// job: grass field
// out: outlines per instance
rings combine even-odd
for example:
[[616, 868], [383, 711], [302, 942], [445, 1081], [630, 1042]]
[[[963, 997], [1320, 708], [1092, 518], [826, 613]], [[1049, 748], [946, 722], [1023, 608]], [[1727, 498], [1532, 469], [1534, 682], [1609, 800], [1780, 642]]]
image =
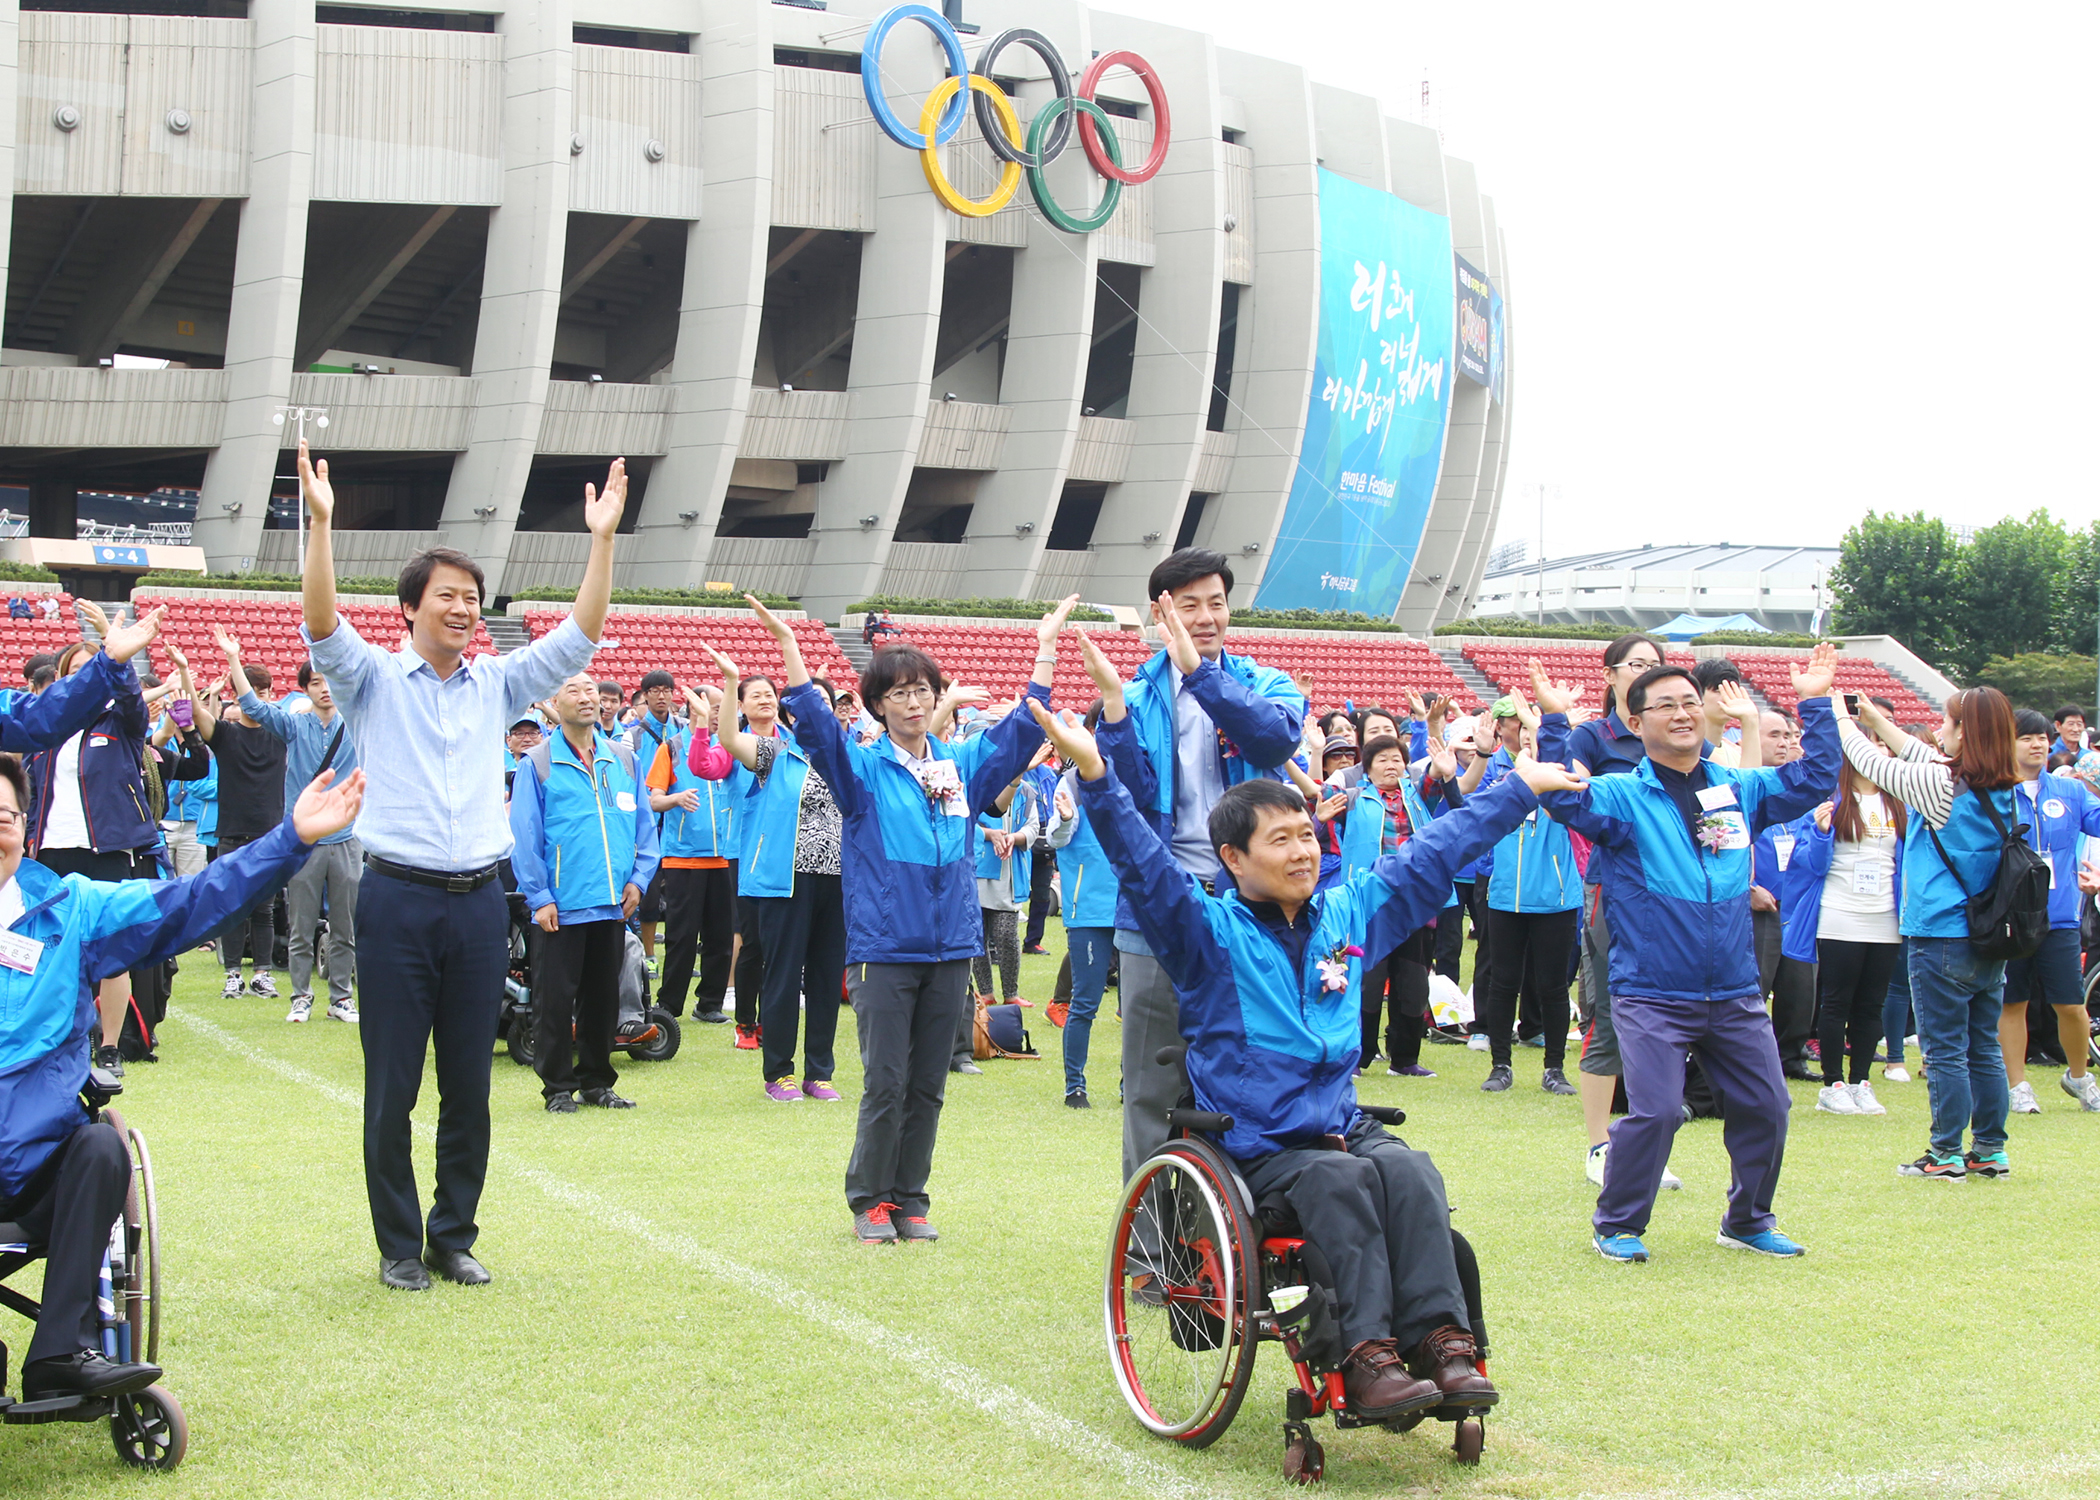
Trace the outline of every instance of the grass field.
[[[849, 1014], [841, 1028], [840, 1105], [775, 1106], [761, 1096], [756, 1055], [732, 1051], [725, 1028], [690, 1027], [677, 1060], [625, 1073], [635, 1112], [546, 1116], [530, 1073], [497, 1059], [494, 1153], [479, 1244], [495, 1285], [409, 1296], [380, 1288], [361, 1178], [356, 1033], [334, 1022], [287, 1027], [278, 1001], [221, 1001], [210, 963], [186, 965], [157, 1066], [133, 1066], [124, 1106], [156, 1151], [170, 1281], [164, 1360], [193, 1427], [189, 1461], [166, 1479], [121, 1469], [101, 1425], [0, 1429], [0, 1495], [27, 1496], [821, 1495], [1235, 1497], [1277, 1494], [1284, 1359], [1265, 1350], [1237, 1424], [1213, 1449], [1188, 1454], [1139, 1430], [1114, 1392], [1099, 1330], [1101, 1260], [1119, 1165], [1114, 1018], [1096, 1027], [1091, 1113], [1062, 1108], [1057, 1033], [1034, 1021], [1044, 1057], [952, 1081], [933, 1186], [938, 1245], [865, 1250], [852, 1243], [840, 1185], [859, 1087]], [[1717, 1122], [1686, 1127], [1673, 1160], [1687, 1187], [1658, 1206], [1646, 1267], [1607, 1266], [1589, 1249], [1577, 1103], [1537, 1091], [1538, 1053], [1520, 1050], [1518, 1090], [1483, 1096], [1484, 1054], [1435, 1047], [1436, 1080], [1364, 1079], [1365, 1098], [1407, 1105], [1410, 1141], [1435, 1153], [1482, 1260], [1503, 1403], [1477, 1471], [1452, 1466], [1441, 1423], [1404, 1435], [1323, 1430], [1333, 1494], [1513, 1496], [2088, 1496], [2100, 1490], [2100, 1460], [2084, 1401], [2100, 1380], [2088, 1309], [2100, 1248], [2092, 1204], [2099, 1125], [2041, 1077], [2047, 1114], [2014, 1122], [2012, 1180], [1948, 1185], [1897, 1179], [1893, 1166], [1923, 1147], [1924, 1085], [1885, 1086], [1886, 1120], [1820, 1116], [1799, 1084], [1779, 1222], [1811, 1251], [1790, 1264], [1724, 1252], [1712, 1244], [1727, 1173]], [[1030, 959], [1023, 993], [1046, 999], [1054, 960]], [[27, 1329], [0, 1317], [18, 1361]]]

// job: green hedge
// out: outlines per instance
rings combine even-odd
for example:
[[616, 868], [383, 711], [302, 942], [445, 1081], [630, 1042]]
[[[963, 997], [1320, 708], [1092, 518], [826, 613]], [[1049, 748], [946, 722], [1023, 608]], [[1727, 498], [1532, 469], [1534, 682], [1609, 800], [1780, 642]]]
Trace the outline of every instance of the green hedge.
[[1309, 629], [1405, 633], [1404, 628], [1394, 623], [1358, 612], [1340, 611], [1323, 611], [1301, 608], [1287, 611], [1265, 610], [1234, 610], [1231, 617], [1232, 626], [1237, 629]]
[[1540, 624], [1519, 616], [1497, 616], [1462, 620], [1437, 627], [1434, 633], [1439, 636], [1454, 635], [1526, 637], [1538, 639], [1611, 640], [1627, 632], [1624, 627], [1608, 624]]
[[58, 575], [46, 567], [9, 560], [0, 560], [0, 581], [45, 582], [59, 582]]
[[[303, 581], [296, 575], [233, 572], [214, 574], [170, 573], [147, 573], [138, 578], [134, 587], [149, 590], [175, 588], [239, 589], [278, 592], [299, 592]], [[340, 593], [375, 594], [391, 597], [397, 593], [398, 578], [391, 576], [338, 576], [336, 586]]]
[[[846, 613], [888, 612], [893, 614], [1006, 619], [1039, 620], [1052, 607], [1051, 603], [1010, 598], [936, 599], [876, 595], [848, 606]], [[1071, 621], [1107, 622], [1114, 619], [1107, 611], [1080, 604], [1068, 616]]]
[[[692, 607], [743, 607], [744, 600], [742, 591], [656, 588], [615, 588], [609, 597], [614, 605], [650, 605]], [[573, 602], [577, 593], [576, 587], [541, 586], [522, 590], [510, 596], [515, 600]], [[771, 608], [800, 608], [799, 598], [754, 590], [755, 597]]]
[[1813, 648], [1821, 638], [1812, 635], [1793, 633], [1766, 633], [1746, 631], [1720, 631], [1692, 638], [1690, 645], [1736, 645], [1794, 649]]

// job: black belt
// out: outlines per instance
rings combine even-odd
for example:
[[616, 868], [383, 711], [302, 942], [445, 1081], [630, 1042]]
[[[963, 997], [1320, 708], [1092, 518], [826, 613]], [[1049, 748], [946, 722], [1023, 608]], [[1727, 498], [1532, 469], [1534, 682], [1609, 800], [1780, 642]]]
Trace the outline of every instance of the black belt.
[[432, 871], [393, 862], [367, 852], [364, 856], [365, 864], [376, 871], [402, 880], [443, 890], [453, 894], [463, 894], [477, 890], [497, 878], [502, 862], [496, 862], [478, 870], [463, 872]]

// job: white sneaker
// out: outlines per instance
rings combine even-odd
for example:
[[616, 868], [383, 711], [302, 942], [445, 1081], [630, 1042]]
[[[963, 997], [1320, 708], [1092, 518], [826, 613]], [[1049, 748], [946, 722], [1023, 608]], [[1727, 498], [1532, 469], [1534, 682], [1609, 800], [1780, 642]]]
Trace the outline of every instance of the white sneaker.
[[1585, 1175], [1588, 1181], [1601, 1188], [1604, 1181], [1605, 1164], [1609, 1151], [1609, 1141], [1595, 1146], [1588, 1152], [1585, 1170]]
[[2009, 1113], [2036, 1115], [2041, 1113], [2031, 1082], [2023, 1081], [2010, 1088]]
[[1484, 1052], [1492, 1051], [1490, 1040], [1485, 1034], [1479, 1033], [1470, 1034], [1466, 1044], [1469, 1050]]
[[265, 998], [278, 998], [278, 992], [271, 974], [266, 970], [258, 973], [249, 985], [249, 991], [254, 995]]
[[1907, 1083], [1912, 1081], [1912, 1076], [1902, 1064], [1891, 1064], [1884, 1067], [1884, 1081], [1895, 1083]]
[[1660, 1189], [1670, 1191], [1682, 1190], [1683, 1185], [1682, 1180], [1666, 1165], [1663, 1170], [1659, 1184]]
[[331, 1001], [326, 1012], [328, 1018], [342, 1022], [357, 1024], [360, 1018], [354, 999], [347, 997]]
[[239, 969], [228, 970], [222, 993], [222, 999], [238, 998], [244, 994], [245, 988]]
[[313, 1002], [312, 995], [293, 995], [286, 1019], [288, 1023], [304, 1023], [309, 1020]]
[[2100, 1112], [2100, 1082], [2091, 1071], [2080, 1077], [2074, 1078], [2067, 1070], [2060, 1079], [2060, 1085], [2064, 1092], [2079, 1101], [2082, 1109], [2088, 1112]]
[[1842, 1115], [1856, 1115], [1862, 1112], [1847, 1086], [1841, 1083], [1824, 1085], [1819, 1089], [1816, 1105], [1817, 1110]]
[[1857, 1113], [1864, 1115], [1887, 1115], [1887, 1110], [1876, 1098], [1867, 1080], [1847, 1086]]

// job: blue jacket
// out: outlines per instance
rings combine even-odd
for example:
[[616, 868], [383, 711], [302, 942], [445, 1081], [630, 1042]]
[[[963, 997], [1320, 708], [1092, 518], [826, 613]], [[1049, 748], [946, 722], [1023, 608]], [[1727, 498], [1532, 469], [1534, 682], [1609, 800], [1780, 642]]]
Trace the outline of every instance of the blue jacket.
[[73, 727], [42, 742], [50, 747], [24, 757], [30, 779], [32, 843], [40, 844], [45, 834], [53, 795], [51, 773], [60, 747], [74, 730], [85, 729], [78, 759], [79, 788], [91, 848], [98, 852], [148, 848], [160, 842], [160, 831], [146, 807], [142, 763], [149, 722], [137, 678], [128, 665], [118, 665], [102, 652], [76, 674], [53, 684], [23, 709], [21, 719], [28, 720], [55, 693], [66, 692], [63, 705], [51, 705], [50, 718], [62, 718]]
[[[1547, 913], [1574, 910], [1581, 906], [1583, 881], [1567, 829], [1550, 817], [1535, 812], [1496, 845], [1488, 864], [1488, 906], [1494, 910], [1516, 913]], [[1496, 750], [1476, 796], [1507, 779], [1515, 763], [1505, 748]]]
[[300, 869], [310, 852], [288, 820], [270, 833], [209, 865], [206, 871], [190, 879], [101, 883], [78, 876], [59, 877], [40, 865], [24, 859], [16, 876], [26, 908], [11, 930], [44, 944], [33, 974], [0, 966], [0, 1195], [13, 1195], [86, 1117], [77, 1095], [88, 1077], [90, 1030], [96, 1023], [95, 987], [102, 979], [188, 952], [238, 919]]
[[1054, 823], [1049, 843], [1056, 851], [1061, 897], [1061, 920], [1066, 928], [1114, 928], [1119, 886], [1113, 869], [1087, 816], [1077, 812], [1077, 771], [1067, 772], [1060, 784], [1074, 800], [1076, 816], [1068, 822]]
[[166, 820], [195, 823], [198, 841], [208, 846], [215, 844], [218, 813], [218, 758], [207, 754], [204, 758], [207, 768], [205, 776], [194, 780], [167, 782]]
[[1626, 727], [1624, 720], [1616, 708], [1609, 713], [1585, 721], [1569, 732], [1565, 752], [1570, 763], [1579, 761], [1593, 777], [1634, 771], [1646, 757], [1644, 743]]
[[[1751, 997], [1760, 993], [1749, 897], [1755, 836], [1769, 825], [1797, 817], [1827, 796], [1837, 780], [1840, 751], [1827, 700], [1803, 701], [1804, 756], [1780, 768], [1746, 770], [1705, 762], [1709, 788], [1727, 789], [1728, 801], [1711, 811], [1736, 825], [1728, 847], [1713, 852], [1695, 842], [1677, 805], [1646, 759], [1633, 771], [1594, 778], [1583, 793], [1551, 793], [1544, 799], [1554, 815], [1608, 852], [1602, 879], [1610, 932], [1611, 993], [1666, 999], [1715, 1000]], [[1540, 759], [1559, 762], [1565, 754], [1565, 716], [1551, 713], [1542, 723]]]
[[1024, 909], [1032, 892], [1032, 847], [1018, 850], [1004, 859], [997, 855], [986, 833], [993, 831], [1012, 832], [1031, 830], [1036, 838], [1041, 838], [1033, 774], [1022, 779], [1005, 815], [988, 810], [973, 821], [976, 879], [998, 881], [1004, 878], [1010, 882], [1008, 896]]
[[[240, 706], [245, 715], [285, 743], [287, 750], [283, 805], [289, 810], [318, 773], [332, 743], [337, 748], [329, 765], [338, 783], [358, 766], [357, 750], [340, 710], [325, 726], [312, 710], [294, 713], [281, 704], [268, 702], [251, 692], [241, 695]], [[328, 844], [347, 842], [355, 835], [355, 824], [321, 842]]]
[[[783, 898], [793, 895], [795, 851], [799, 835], [802, 793], [812, 761], [801, 743], [776, 729], [777, 752], [768, 776], [763, 780], [739, 763], [728, 782], [735, 807], [734, 833], [739, 860], [738, 895], [759, 898]], [[830, 783], [833, 796], [837, 796], [836, 783]]]
[[[1373, 866], [1382, 855], [1387, 814], [1382, 797], [1367, 776], [1356, 784], [1344, 815], [1339, 866], [1331, 881], [1345, 881]], [[1440, 782], [1435, 803], [1425, 802], [1420, 779], [1412, 767], [1400, 782], [1413, 836], [1447, 811], [1463, 806], [1465, 800], [1454, 783]], [[1457, 897], [1453, 889], [1441, 906], [1455, 905]]]
[[[929, 963], [972, 957], [982, 952], [982, 924], [971, 844], [972, 823], [1027, 766], [1044, 739], [1040, 728], [1026, 711], [1010, 712], [986, 732], [956, 746], [930, 739], [928, 755], [953, 765], [963, 791], [950, 804], [937, 806], [885, 734], [868, 746], [850, 741], [817, 688], [806, 683], [783, 694], [783, 708], [794, 717], [796, 740], [829, 785], [843, 817], [842, 869], [849, 963]], [[1050, 690], [1030, 684], [1028, 696], [1048, 706]]]
[[56, 747], [98, 719], [111, 700], [128, 695], [138, 702], [141, 721], [145, 716], [137, 678], [130, 664], [118, 664], [104, 652], [98, 652], [71, 677], [56, 680], [40, 694], [17, 693], [0, 712], [0, 749], [33, 758], [34, 752]]
[[[1822, 897], [1836, 842], [1832, 832], [1817, 828], [1812, 812], [1762, 835], [1758, 844], [1759, 872], [1756, 883], [1769, 890], [1766, 861], [1768, 854], [1776, 867], [1778, 854], [1775, 836], [1788, 836], [1795, 840], [1784, 872], [1775, 876], [1783, 928], [1782, 955], [1807, 963], [1817, 962]], [[1895, 866], [1892, 878], [1896, 909], [1901, 912], [1904, 840], [1898, 838], [1894, 852]], [[1766, 839], [1775, 839], [1768, 851]]]
[[1437, 914], [1457, 870], [1523, 819], [1538, 803], [1521, 780], [1514, 779], [1419, 831], [1403, 847], [1352, 878], [1314, 895], [1297, 919], [1310, 932], [1301, 958], [1295, 956], [1236, 890], [1210, 897], [1177, 863], [1112, 771], [1098, 780], [1079, 782], [1080, 801], [1137, 912], [1141, 932], [1175, 987], [1189, 1075], [1198, 1106], [1233, 1118], [1222, 1145], [1235, 1159], [1257, 1158], [1347, 1131], [1358, 1114], [1352, 1080], [1361, 1053], [1359, 987], [1364, 959], [1345, 951], [1386, 952]]
[[1904, 886], [1899, 925], [1904, 937], [1969, 938], [1965, 905], [1971, 896], [1983, 894], [1997, 873], [2002, 851], [2002, 839], [1978, 799], [1987, 795], [2008, 830], [2017, 825], [2016, 789], [1984, 794], [1963, 789], [1955, 796], [1948, 823], [1938, 830], [1938, 843], [1922, 828], [1907, 840], [1901, 876]]
[[[691, 811], [674, 806], [656, 816], [662, 857], [735, 859], [739, 853], [735, 839], [735, 805], [742, 790], [733, 780], [717, 781], [695, 776], [689, 768], [688, 753], [693, 736], [691, 730], [679, 730], [661, 748], [668, 753], [672, 778], [668, 791], [673, 795], [691, 790], [698, 797], [698, 807]], [[658, 752], [654, 740], [639, 730], [648, 758], [637, 763], [650, 766]]]
[[2078, 888], [2078, 856], [2082, 836], [2100, 836], [2100, 803], [2081, 782], [2070, 777], [2045, 771], [2039, 776], [2035, 795], [2030, 796], [2024, 784], [2014, 789], [2016, 822], [2028, 824], [2027, 843], [2049, 860], [2052, 871], [2049, 909], [2051, 930], [2080, 928], [2080, 894]]
[[513, 781], [509, 817], [515, 843], [511, 858], [518, 889], [533, 912], [552, 903], [562, 923], [620, 920], [625, 887], [630, 884], [646, 893], [659, 862], [656, 828], [627, 746], [593, 736], [593, 762], [586, 767], [564, 733], [556, 733], [522, 758]]
[[[1273, 778], [1302, 742], [1306, 702], [1286, 673], [1225, 652], [1215, 662], [1205, 659], [1183, 681], [1218, 730], [1223, 785], [1228, 787], [1261, 775]], [[1168, 849], [1172, 851], [1175, 781], [1175, 676], [1170, 654], [1164, 648], [1143, 664], [1125, 690], [1126, 718], [1113, 724], [1103, 720], [1099, 740], [1103, 752], [1114, 757], [1118, 776], [1130, 790], [1137, 805], [1147, 811]], [[1130, 931], [1142, 930], [1126, 900], [1119, 908], [1116, 927]]]

